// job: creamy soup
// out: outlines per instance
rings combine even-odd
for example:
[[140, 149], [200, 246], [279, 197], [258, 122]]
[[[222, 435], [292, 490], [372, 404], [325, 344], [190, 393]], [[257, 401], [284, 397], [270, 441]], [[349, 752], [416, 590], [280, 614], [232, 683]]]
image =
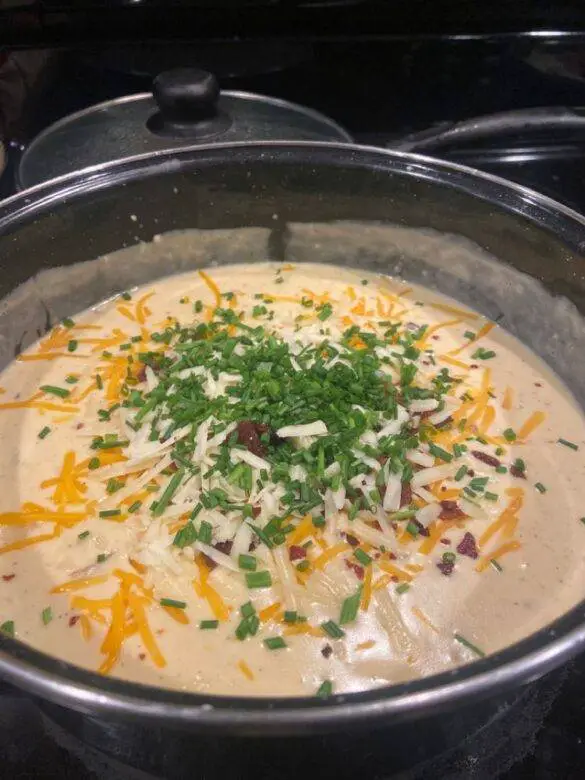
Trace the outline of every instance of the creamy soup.
[[0, 420], [0, 619], [2, 630], [50, 654], [107, 675], [192, 691], [249, 695], [318, 695], [361, 690], [432, 674], [494, 652], [539, 629], [581, 599], [583, 588], [584, 417], [558, 380], [535, 356], [491, 322], [435, 293], [388, 278], [328, 266], [263, 264], [216, 268], [172, 277], [122, 295], [57, 326], [9, 366], [1, 377]]

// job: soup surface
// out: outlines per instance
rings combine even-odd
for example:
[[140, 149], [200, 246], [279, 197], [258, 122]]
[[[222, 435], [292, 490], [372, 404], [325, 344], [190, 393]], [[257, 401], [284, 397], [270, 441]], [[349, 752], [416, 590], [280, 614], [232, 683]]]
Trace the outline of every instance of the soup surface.
[[410, 288], [396, 280], [329, 266], [281, 266], [268, 263], [217, 268], [176, 276], [124, 294], [57, 326], [3, 372], [0, 405], [0, 620], [3, 630], [42, 650], [104, 674], [198, 692], [249, 695], [308, 695], [360, 690], [439, 672], [498, 650], [544, 626], [583, 596], [583, 499], [585, 423], [579, 408], [550, 371], [517, 341], [475, 313], [420, 287]]

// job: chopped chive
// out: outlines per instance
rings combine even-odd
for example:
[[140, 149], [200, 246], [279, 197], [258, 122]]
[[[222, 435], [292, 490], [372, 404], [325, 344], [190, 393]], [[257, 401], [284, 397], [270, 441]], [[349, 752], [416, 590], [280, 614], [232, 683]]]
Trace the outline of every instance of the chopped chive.
[[173, 607], [179, 609], [185, 609], [187, 605], [186, 602], [173, 599], [169, 598], [161, 598], [159, 602], [161, 606], [165, 607]]
[[78, 345], [78, 341], [74, 339], [73, 339], [68, 342], [67, 349], [70, 352], [75, 352], [77, 349]]
[[321, 628], [332, 638], [336, 639], [340, 639], [344, 637], [345, 633], [339, 626], [339, 625], [332, 620], [330, 620], [321, 624]]
[[446, 462], [451, 462], [453, 455], [440, 447], [431, 442], [429, 445], [429, 451], [433, 456], [442, 460]]
[[458, 469], [458, 470], [455, 475], [455, 478], [454, 476], [455, 481], [461, 481], [463, 478], [467, 473], [467, 466], [463, 465]]
[[272, 578], [269, 571], [261, 571], [259, 572], [250, 572], [245, 575], [248, 588], [252, 589], [272, 587]]
[[200, 630], [210, 630], [217, 629], [219, 625], [219, 620], [202, 620], [199, 625]]
[[481, 657], [485, 657], [485, 652], [458, 633], [454, 633], [454, 637], [458, 642], [478, 656]]
[[573, 450], [577, 451], [580, 447], [576, 444], [563, 438], [559, 438], [557, 441], [561, 444]]
[[503, 455], [505, 451], [503, 447], [498, 446], [495, 450], [495, 455], [499, 457]]
[[367, 566], [371, 564], [372, 559], [365, 551], [360, 548], [356, 548], [354, 551], [354, 556], [363, 566]]
[[107, 510], [103, 510], [99, 512], [99, 517], [102, 518], [107, 518], [112, 517], [119, 516], [122, 514], [120, 509], [119, 508], [117, 509]]
[[584, 524], [585, 526], [585, 517], [581, 517], [580, 520], [580, 522]]
[[496, 356], [496, 352], [491, 350], [487, 350], [483, 348], [479, 348], [471, 355], [472, 359], [488, 360]]
[[287, 646], [285, 641], [282, 637], [278, 636], [276, 637], [270, 637], [263, 640], [264, 645], [270, 650], [285, 649]]
[[128, 446], [129, 442], [128, 440], [120, 440], [116, 438], [111, 440], [101, 440], [93, 441], [91, 447], [94, 449], [111, 449], [120, 447], [121, 448]]
[[535, 485], [535, 488], [542, 494], [546, 492], [547, 490], [547, 488], [541, 482], [537, 482]]
[[99, 553], [96, 559], [97, 563], [104, 563], [110, 556], [110, 554], [101, 553]]
[[485, 491], [483, 495], [486, 500], [495, 501], [497, 501], [499, 497], [498, 494], [489, 491]]
[[242, 617], [247, 618], [251, 617], [256, 614], [255, 606], [249, 601], [240, 606], [240, 613]]
[[171, 501], [173, 496], [179, 487], [184, 477], [185, 470], [182, 466], [171, 478], [159, 500], [157, 501], [157, 505], [153, 513], [153, 517], [158, 517], [163, 514], [163, 513]]
[[512, 428], [507, 428], [503, 433], [504, 438], [509, 442], [513, 442], [517, 439], [517, 435], [516, 434], [513, 430]]
[[407, 583], [400, 583], [395, 589], [396, 593], [400, 595], [401, 595], [406, 592], [410, 589], [410, 585]]
[[342, 625], [352, 622], [356, 619], [359, 609], [362, 590], [361, 586], [357, 589], [356, 593], [346, 598], [343, 603], [340, 614], [339, 624]]
[[138, 511], [141, 507], [142, 506], [142, 502], [138, 500], [134, 502], [129, 506], [128, 511], [130, 513], [134, 513]]
[[207, 521], [202, 521], [199, 528], [198, 534], [198, 538], [201, 543], [205, 544], [210, 545], [212, 540], [212, 528], [211, 524]]
[[490, 562], [491, 566], [499, 572], [500, 572], [504, 571], [502, 567], [496, 559], [490, 559]]
[[320, 698], [323, 699], [329, 698], [333, 693], [333, 683], [329, 680], [325, 680], [319, 687], [315, 695]]
[[296, 566], [296, 568], [299, 572], [303, 572], [307, 570], [310, 566], [310, 562], [306, 559], [302, 561]]
[[91, 470], [95, 470], [100, 467], [101, 463], [99, 459], [100, 458], [94, 457], [89, 460], [88, 465], [88, 469]]
[[251, 555], [245, 554], [240, 554], [238, 558], [238, 565], [241, 569], [249, 571], [255, 571], [257, 567], [257, 561], [255, 557]]
[[103, 388], [103, 382], [102, 377], [98, 374], [97, 373], [95, 378], [97, 389], [102, 390]]
[[198, 537], [195, 527], [191, 521], [189, 521], [182, 528], [178, 530], [173, 540], [173, 545], [181, 549], [186, 547], [194, 543]]
[[71, 384], [75, 384], [79, 381], [79, 377], [78, 377], [74, 375], [67, 375], [65, 379], [66, 383]]
[[41, 429], [41, 430], [38, 435], [38, 439], [43, 439], [47, 437], [51, 431], [50, 427], [46, 426]]
[[67, 317], [62, 320], [62, 322], [63, 326], [67, 328], [71, 328], [75, 326], [75, 324], [74, 320], [68, 317]]
[[122, 294], [121, 292], [121, 297], [123, 300], [128, 301], [132, 299], [132, 297], [130, 293], [126, 291], [125, 290]]
[[47, 394], [51, 394], [59, 397], [63, 399], [68, 397], [70, 394], [70, 390], [63, 388], [51, 385], [43, 385], [39, 387], [41, 391]]
[[407, 525], [405, 530], [414, 537], [417, 537], [420, 531], [419, 526], [414, 523], [415, 522], [409, 521]]
[[82, 540], [86, 538], [90, 535], [90, 533], [89, 529], [78, 534], [78, 539]]
[[298, 619], [298, 613], [295, 611], [285, 611], [284, 614], [283, 618], [285, 623], [292, 624], [296, 623]]
[[476, 334], [473, 332], [468, 330], [464, 332], [464, 338], [471, 340], [475, 339]]
[[53, 615], [52, 608], [49, 606], [42, 610], [41, 617], [42, 621], [44, 625], [48, 625], [52, 620], [53, 619]]
[[506, 466], [501, 465], [495, 468], [496, 473], [501, 473], [499, 474], [507, 473], [508, 470]]
[[0, 625], [0, 631], [5, 634], [11, 637], [15, 637], [15, 624], [13, 620], [9, 620], [4, 622]]

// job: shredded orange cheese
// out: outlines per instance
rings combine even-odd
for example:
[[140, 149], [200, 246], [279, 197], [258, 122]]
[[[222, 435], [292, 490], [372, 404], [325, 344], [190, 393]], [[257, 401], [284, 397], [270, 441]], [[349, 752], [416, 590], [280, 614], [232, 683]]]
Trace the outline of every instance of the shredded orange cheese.
[[248, 665], [244, 660], [240, 660], [237, 664], [238, 668], [247, 679], [251, 681], [255, 680], [254, 674]]
[[482, 557], [476, 566], [476, 571], [481, 572], [485, 570], [489, 565], [491, 560], [496, 560], [506, 554], [512, 552], [521, 548], [520, 541], [514, 540], [503, 544], [492, 553]]
[[546, 418], [546, 414], [541, 411], [534, 411], [517, 432], [517, 438], [522, 440], [529, 436]]

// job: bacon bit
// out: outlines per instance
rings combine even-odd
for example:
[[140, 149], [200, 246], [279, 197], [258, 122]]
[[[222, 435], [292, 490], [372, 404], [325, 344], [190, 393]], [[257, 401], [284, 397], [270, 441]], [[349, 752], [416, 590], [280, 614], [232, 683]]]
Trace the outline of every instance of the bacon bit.
[[501, 465], [501, 461], [497, 458], [481, 451], [473, 450], [471, 453], [473, 457], [486, 464], [493, 467], [497, 467]]
[[353, 570], [357, 578], [361, 581], [364, 579], [364, 570], [361, 566], [346, 559], [345, 564], [348, 569]]
[[441, 500], [440, 504], [442, 508], [439, 518], [447, 521], [464, 519], [466, 515], [458, 505], [456, 501], [450, 500]]
[[400, 508], [410, 504], [412, 500], [412, 493], [411, 484], [408, 482], [403, 482], [401, 488]]
[[445, 545], [450, 545], [451, 543], [450, 539], [446, 538], [442, 538], [438, 541], [442, 544]]
[[289, 557], [291, 561], [295, 561], [303, 559], [307, 556], [307, 552], [305, 548], [297, 545], [293, 545], [289, 547]]
[[455, 562], [451, 561], [446, 562], [442, 561], [436, 564], [438, 569], [440, 570], [443, 575], [447, 576], [451, 575], [455, 567]]
[[526, 475], [524, 470], [519, 468], [515, 465], [513, 464], [509, 469], [511, 475], [517, 478], [524, 479], [526, 479]]
[[466, 532], [456, 549], [459, 554], [464, 555], [473, 559], [477, 559], [479, 556], [477, 549], [475, 537], [470, 532]]
[[139, 660], [144, 661], [146, 658], [146, 654], [142, 652], [138, 655]]
[[75, 625], [81, 619], [81, 615], [74, 615], [69, 618], [68, 625], [71, 627]]
[[217, 550], [227, 555], [230, 555], [233, 545], [233, 541], [229, 540], [218, 542], [212, 546]]
[[252, 509], [253, 518], [257, 518], [260, 515], [261, 511], [261, 507], [258, 505], [254, 505], [253, 504]]
[[321, 654], [322, 654], [324, 658], [328, 659], [332, 654], [333, 653], [333, 649], [331, 645], [327, 644], [322, 648], [321, 649]]
[[265, 448], [260, 440], [260, 435], [266, 433], [270, 430], [269, 426], [248, 420], [244, 420], [239, 422], [237, 426], [238, 443], [242, 444], [252, 453], [260, 457], [264, 457], [265, 453]]
[[428, 537], [429, 537], [430, 534], [428, 529], [417, 520], [414, 517], [410, 522], [417, 527], [419, 536]]
[[2, 579], [3, 581], [8, 582], [12, 580], [16, 577], [16, 574], [12, 573], [14, 574], [6, 575], [2, 575]]
[[359, 541], [355, 536], [346, 533], [344, 535], [347, 542], [349, 544], [353, 547], [359, 546]]

